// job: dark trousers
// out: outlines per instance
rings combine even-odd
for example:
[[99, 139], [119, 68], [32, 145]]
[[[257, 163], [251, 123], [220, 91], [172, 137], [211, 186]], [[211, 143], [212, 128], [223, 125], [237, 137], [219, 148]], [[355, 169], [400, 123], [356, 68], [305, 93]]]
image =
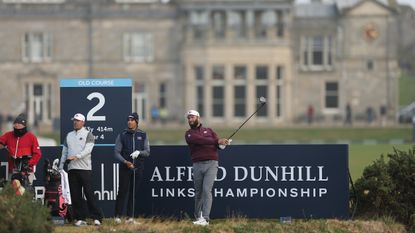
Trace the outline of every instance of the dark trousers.
[[[128, 196], [127, 209], [127, 217], [133, 217], [133, 212], [132, 214], [133, 206], [133, 192], [134, 184], [133, 186], [134, 174], [133, 170], [124, 167], [120, 167], [119, 172], [119, 188], [116, 200], [115, 209], [115, 217], [122, 217], [126, 199]], [[135, 171], [135, 193], [137, 194], [140, 185], [143, 177], [143, 170], [144, 170], [142, 166], [138, 166]], [[120, 166], [124, 166], [121, 163]]]
[[86, 198], [87, 206], [91, 218], [96, 219], [102, 221], [103, 216], [102, 212], [98, 207], [96, 203], [96, 199], [93, 192], [92, 185], [92, 170], [81, 170], [71, 169], [68, 173], [69, 184], [70, 188], [72, 203], [72, 207], [73, 211], [74, 219], [79, 220], [85, 220], [87, 215], [85, 206], [85, 202], [82, 193], [82, 188], [84, 194]]

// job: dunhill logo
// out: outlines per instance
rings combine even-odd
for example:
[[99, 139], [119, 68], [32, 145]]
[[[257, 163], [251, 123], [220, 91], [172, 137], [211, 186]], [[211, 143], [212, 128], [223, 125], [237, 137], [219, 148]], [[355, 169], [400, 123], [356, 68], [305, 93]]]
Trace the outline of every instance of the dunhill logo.
[[116, 200], [117, 190], [118, 192], [119, 178], [119, 164], [117, 163], [113, 163], [112, 190], [105, 190], [105, 165], [101, 163], [101, 190], [97, 190], [93, 193], [97, 196], [98, 200]]
[[296, 182], [301, 181], [314, 181], [323, 182], [328, 181], [328, 177], [324, 176], [323, 172], [324, 170], [324, 166], [276, 166], [272, 167], [264, 166], [250, 166], [249, 168], [240, 166], [235, 166], [234, 169], [235, 177], [234, 181], [243, 181], [247, 179], [254, 181], [292, 181]]
[[[244, 181], [265, 182], [271, 182], [275, 181], [282, 182], [327, 182], [330, 178], [325, 175], [324, 166], [251, 166], [247, 167], [241, 166], [234, 166], [231, 180], [238, 182]], [[150, 180], [152, 182], [163, 182], [186, 181], [192, 181], [192, 167], [187, 167], [181, 166], [174, 168], [167, 166], [163, 168], [155, 167]], [[228, 173], [225, 167], [219, 167], [216, 181], [223, 181], [227, 176]]]

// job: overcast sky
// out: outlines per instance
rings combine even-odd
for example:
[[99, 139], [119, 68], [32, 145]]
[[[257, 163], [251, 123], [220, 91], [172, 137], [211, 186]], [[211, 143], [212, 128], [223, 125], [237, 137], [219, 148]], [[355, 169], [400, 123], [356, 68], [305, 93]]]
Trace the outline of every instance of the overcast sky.
[[[402, 4], [411, 5], [414, 10], [415, 8], [415, 0], [397, 0], [398, 2], [398, 3]], [[297, 3], [301, 3], [308, 2], [311, 0], [296, 0]], [[332, 0], [323, 0], [327, 2], [332, 2]]]
[[414, 8], [415, 10], [415, 0], [398, 0], [398, 2], [402, 4], [411, 5], [413, 9]]

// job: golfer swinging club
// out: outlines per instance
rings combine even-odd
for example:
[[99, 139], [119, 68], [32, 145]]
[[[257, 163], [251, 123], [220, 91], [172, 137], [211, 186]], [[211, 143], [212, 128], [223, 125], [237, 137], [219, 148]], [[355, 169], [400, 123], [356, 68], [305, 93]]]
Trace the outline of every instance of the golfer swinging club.
[[190, 150], [190, 154], [193, 165], [193, 174], [195, 193], [195, 206], [194, 213], [196, 220], [192, 224], [205, 226], [209, 224], [209, 218], [212, 202], [212, 193], [211, 193], [218, 169], [218, 147], [225, 148], [226, 145], [230, 145], [231, 139], [223, 138], [219, 139], [216, 133], [210, 128], [203, 127], [200, 121], [200, 114], [194, 110], [189, 110], [186, 114], [187, 119], [190, 129], [185, 134], [185, 138]]

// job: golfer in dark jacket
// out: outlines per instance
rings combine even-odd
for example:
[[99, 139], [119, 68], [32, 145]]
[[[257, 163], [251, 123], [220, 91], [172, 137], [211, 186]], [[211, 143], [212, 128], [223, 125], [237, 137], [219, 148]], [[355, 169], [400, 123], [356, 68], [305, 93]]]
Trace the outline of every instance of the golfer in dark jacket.
[[127, 212], [127, 216], [129, 217], [126, 222], [129, 223], [136, 223], [133, 218], [134, 198], [135, 191], [134, 188], [137, 189], [141, 182], [143, 177], [144, 163], [144, 158], [150, 155], [149, 141], [146, 133], [138, 128], [139, 117], [137, 113], [133, 112], [128, 117], [128, 128], [117, 136], [115, 144], [115, 159], [120, 163], [119, 170], [119, 187], [115, 207], [115, 219], [116, 223], [121, 223], [121, 218], [126, 198], [128, 195]]

